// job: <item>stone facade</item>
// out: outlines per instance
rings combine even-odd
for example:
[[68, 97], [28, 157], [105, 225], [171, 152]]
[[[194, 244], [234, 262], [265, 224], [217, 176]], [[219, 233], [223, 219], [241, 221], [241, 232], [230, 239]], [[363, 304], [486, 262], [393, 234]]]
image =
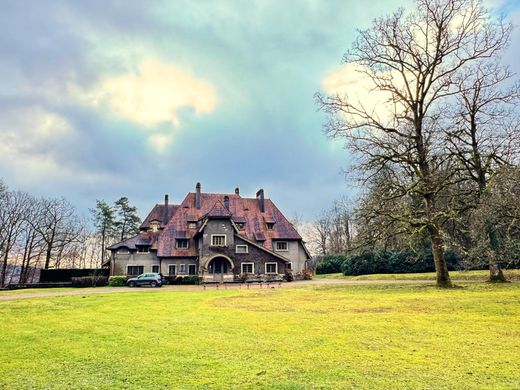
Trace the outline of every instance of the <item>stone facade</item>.
[[180, 205], [169, 205], [167, 196], [164, 205], [156, 205], [145, 220], [138, 235], [111, 246], [111, 275], [134, 275], [141, 272], [160, 272], [164, 275], [199, 275], [207, 281], [219, 282], [252, 279], [277, 279], [288, 273], [303, 273], [310, 256], [301, 238], [291, 225], [269, 199], [264, 199], [263, 189], [257, 193], [257, 199], [242, 198], [236, 188], [235, 194], [209, 194], [201, 193], [199, 184], [196, 193], [190, 193]]

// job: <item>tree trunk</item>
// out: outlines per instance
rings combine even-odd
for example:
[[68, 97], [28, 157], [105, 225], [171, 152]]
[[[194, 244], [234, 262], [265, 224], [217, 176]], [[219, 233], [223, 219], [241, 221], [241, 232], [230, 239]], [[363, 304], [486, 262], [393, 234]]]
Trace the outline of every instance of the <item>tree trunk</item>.
[[5, 287], [5, 284], [7, 269], [8, 255], [8, 251], [6, 251], [4, 255], [3, 263], [2, 264], [2, 268], [0, 274], [0, 287]]
[[486, 223], [486, 229], [489, 241], [489, 245], [492, 250], [492, 255], [494, 258], [489, 258], [489, 269], [490, 273], [489, 282], [497, 283], [502, 282], [507, 282], [507, 281], [498, 261], [496, 261], [496, 257], [499, 252], [500, 247], [500, 243], [497, 232], [494, 226], [488, 221]]
[[453, 287], [449, 274], [445, 258], [444, 253], [443, 241], [438, 232], [434, 230], [431, 234], [431, 242], [435, 268], [436, 274], [437, 287], [446, 288]]

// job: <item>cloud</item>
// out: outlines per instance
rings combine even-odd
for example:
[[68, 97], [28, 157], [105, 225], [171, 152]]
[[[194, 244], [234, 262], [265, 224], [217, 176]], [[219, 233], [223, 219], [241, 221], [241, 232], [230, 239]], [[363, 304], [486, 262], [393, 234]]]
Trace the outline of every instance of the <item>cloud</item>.
[[[364, 73], [368, 70], [364, 66], [354, 63], [346, 63], [329, 71], [324, 77], [321, 82], [322, 88], [327, 95], [338, 96], [349, 101], [349, 102], [357, 107], [362, 107], [369, 114], [380, 118], [380, 120], [391, 120], [395, 109], [394, 105], [390, 103], [392, 96], [389, 92], [379, 90], [372, 79]], [[399, 77], [391, 72], [388, 72], [383, 75], [392, 80], [392, 84], [396, 86], [400, 85], [401, 81]], [[353, 118], [345, 118], [355, 121], [358, 119]]]
[[[94, 88], [78, 93], [84, 101], [95, 107], [103, 109], [107, 108], [115, 115], [149, 128], [165, 123], [169, 123], [176, 127], [180, 126], [179, 112], [185, 109], [192, 109], [197, 115], [210, 113], [214, 110], [217, 103], [217, 98], [215, 87], [208, 81], [197, 77], [190, 71], [182, 68], [174, 64], [162, 62], [157, 59], [144, 59], [136, 71], [121, 75], [104, 77]], [[154, 138], [151, 142], [164, 144], [165, 138], [161, 135]]]

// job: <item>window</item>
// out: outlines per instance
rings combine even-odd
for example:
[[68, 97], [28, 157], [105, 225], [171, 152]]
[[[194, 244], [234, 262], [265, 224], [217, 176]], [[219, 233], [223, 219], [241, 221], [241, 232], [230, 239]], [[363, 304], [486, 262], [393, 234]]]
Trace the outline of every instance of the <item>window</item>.
[[160, 273], [160, 265], [152, 265], [151, 270], [152, 273]]
[[236, 245], [236, 253], [248, 253], [248, 245]]
[[135, 276], [138, 275], [142, 274], [144, 271], [144, 266], [128, 265], [127, 268], [127, 275]]
[[277, 274], [278, 272], [277, 265], [279, 264], [275, 263], [266, 263], [265, 266], [265, 273], [268, 274]]
[[188, 228], [191, 229], [196, 229], [197, 227], [197, 223], [195, 222], [188, 222]]
[[171, 275], [176, 275], [176, 265], [172, 264], [171, 264], [169, 265], [168, 266], [168, 274]]
[[288, 251], [288, 242], [286, 241], [277, 241], [275, 244], [275, 250], [278, 251]]
[[270, 223], [266, 223], [267, 230], [273, 230], [274, 228], [274, 223], [268, 222]]
[[253, 274], [254, 272], [254, 263], [242, 263], [241, 267], [243, 275], [244, 274]]
[[117, 250], [117, 253], [122, 254], [128, 254], [130, 253], [128, 249], [129, 248], [121, 248]]
[[179, 273], [184, 274], [182, 273], [186, 273], [186, 265], [184, 264], [180, 264], [179, 267]]
[[244, 223], [236, 223], [236, 225], [239, 230], [243, 230], [244, 228]]
[[188, 274], [191, 275], [196, 275], [196, 265], [194, 264], [189, 264], [188, 267]]
[[150, 226], [152, 231], [155, 232], [157, 232], [159, 228], [159, 223], [156, 221], [152, 222], [151, 222]]
[[287, 264], [287, 268], [288, 270], [292, 270], [292, 262], [290, 262]]
[[147, 246], [138, 246], [137, 248], [137, 252], [140, 253], [149, 253], [149, 247]]
[[226, 246], [226, 235], [212, 235], [211, 238], [211, 242], [212, 246]]
[[185, 239], [176, 239], [176, 247], [182, 249], [187, 249], [189, 246], [189, 240]]

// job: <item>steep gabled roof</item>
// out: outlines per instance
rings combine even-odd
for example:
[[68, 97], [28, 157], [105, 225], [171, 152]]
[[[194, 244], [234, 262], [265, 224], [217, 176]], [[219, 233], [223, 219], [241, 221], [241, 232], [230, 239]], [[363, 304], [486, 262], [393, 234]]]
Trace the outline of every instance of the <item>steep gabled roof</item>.
[[[230, 217], [234, 222], [244, 223], [244, 228], [236, 232], [239, 236], [253, 242], [264, 240], [264, 245], [267, 249], [272, 248], [272, 242], [276, 240], [301, 240], [301, 236], [270, 199], [265, 199], [265, 211], [261, 212], [258, 200], [254, 198], [244, 198], [237, 194], [201, 193], [201, 205], [199, 210], [195, 206], [195, 193], [190, 192], [178, 207], [170, 218], [168, 224], [161, 233], [158, 248], [158, 255], [163, 257], [176, 256], [198, 256], [197, 249], [192, 241], [187, 249], [175, 248], [175, 241], [181, 234], [192, 240], [197, 233], [197, 229], [188, 229], [188, 221], [199, 221], [197, 228], [200, 229], [202, 221], [206, 218], [219, 218]], [[273, 230], [268, 230], [265, 222], [274, 223]], [[224, 197], [228, 198], [229, 209], [224, 206]]]
[[135, 250], [139, 246], [150, 246], [151, 249], [156, 249], [157, 244], [157, 240], [159, 235], [158, 233], [150, 232], [140, 232], [138, 235], [131, 237], [120, 242], [112, 245], [106, 248], [108, 250], [116, 250], [120, 248], [127, 248], [131, 250]]
[[[143, 222], [140, 227], [141, 230], [150, 229], [150, 223], [155, 220], [160, 223], [160, 227], [164, 227], [163, 221], [164, 219], [164, 214], [166, 209], [164, 204], [156, 204], [147, 216]], [[178, 206], [174, 205], [168, 205], [168, 212], [169, 220], [173, 216]]]

